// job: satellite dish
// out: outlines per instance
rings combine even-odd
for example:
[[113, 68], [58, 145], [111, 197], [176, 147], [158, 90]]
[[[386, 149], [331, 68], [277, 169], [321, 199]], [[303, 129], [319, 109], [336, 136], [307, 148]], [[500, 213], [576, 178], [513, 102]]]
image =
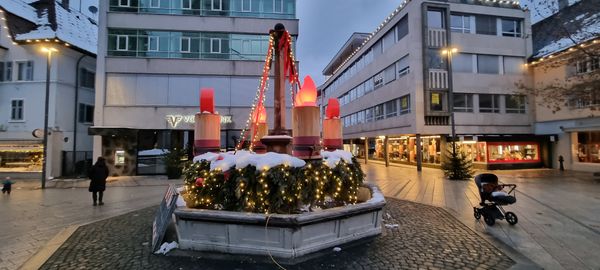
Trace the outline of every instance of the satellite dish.
[[88, 9], [92, 14], [96, 14], [98, 12], [98, 8], [95, 6], [89, 6]]

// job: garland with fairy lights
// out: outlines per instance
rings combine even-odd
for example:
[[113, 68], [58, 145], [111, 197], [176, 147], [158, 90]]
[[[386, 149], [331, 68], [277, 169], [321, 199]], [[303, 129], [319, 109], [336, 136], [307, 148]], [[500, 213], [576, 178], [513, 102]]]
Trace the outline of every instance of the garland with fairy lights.
[[244, 168], [232, 168], [226, 171], [216, 169], [210, 171], [210, 162], [203, 160], [199, 162], [189, 162], [185, 164], [183, 172], [185, 186], [185, 190], [182, 195], [188, 207], [193, 208], [264, 213], [275, 213], [288, 214], [299, 213], [302, 206], [327, 208], [357, 203], [358, 197], [358, 190], [364, 179], [364, 175], [358, 162], [353, 157], [352, 164], [341, 161], [332, 168], [328, 167], [322, 160], [311, 161], [302, 167], [292, 167], [285, 165], [279, 165], [262, 171], [251, 165]]
[[254, 113], [262, 106], [263, 106], [266, 98], [266, 93], [268, 86], [269, 77], [272, 61], [275, 55], [275, 49], [285, 54], [284, 61], [284, 72], [283, 76], [287, 76], [290, 83], [290, 89], [292, 100], [295, 98], [294, 85], [298, 85], [298, 73], [292, 48], [292, 38], [288, 31], [284, 30], [281, 34], [281, 36], [278, 41], [278, 48], [275, 48], [276, 31], [271, 32], [269, 36], [269, 43], [261, 77], [252, 105], [249, 115], [244, 127], [241, 132], [240, 136], [240, 140], [236, 146], [236, 150], [243, 149], [246, 141], [249, 141], [249, 149], [252, 150], [254, 142], [258, 139], [257, 137], [258, 113]]

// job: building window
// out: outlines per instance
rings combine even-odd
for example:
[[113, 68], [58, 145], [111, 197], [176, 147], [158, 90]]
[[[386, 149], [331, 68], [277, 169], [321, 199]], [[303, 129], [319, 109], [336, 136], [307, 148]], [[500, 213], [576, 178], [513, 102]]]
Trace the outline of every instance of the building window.
[[453, 56], [452, 61], [452, 71], [455, 72], [460, 72], [473, 73], [473, 54], [465, 53], [460, 53]]
[[522, 33], [521, 28], [521, 21], [516, 19], [501, 19], [502, 35], [503, 36], [517, 37], [521, 37]]
[[471, 16], [462, 14], [452, 14], [451, 17], [451, 27], [450, 27], [452, 32], [465, 33], [471, 33]]
[[242, 0], [242, 12], [251, 12], [251, 0]]
[[453, 96], [453, 102], [454, 104], [453, 108], [455, 112], [473, 112], [473, 94], [461, 93], [454, 93]]
[[89, 124], [93, 123], [94, 106], [81, 103], [79, 103], [79, 110], [78, 119], [79, 123], [84, 123]]
[[395, 100], [391, 100], [385, 103], [385, 117], [388, 118], [397, 116], [397, 99], [393, 99]]
[[[219, 11], [222, 10], [222, 0], [211, 0], [211, 10], [215, 11]], [[191, 0], [187, 0], [189, 1]]]
[[10, 120], [13, 121], [23, 121], [24, 119], [24, 100], [22, 99], [14, 99], [12, 100], [11, 101], [11, 116]]
[[446, 69], [445, 58], [447, 58], [443, 55], [442, 55], [440, 50], [438, 49], [428, 49], [427, 52], [427, 67], [430, 69]]
[[273, 5], [274, 13], [283, 13], [283, 0], [273, 0]]
[[33, 61], [26, 61], [22, 62], [17, 62], [17, 72], [18, 70], [17, 76], [17, 80], [20, 81], [32, 81], [33, 79]]
[[12, 81], [12, 62], [0, 62], [0, 81]]
[[409, 64], [409, 60], [408, 55], [407, 55], [403, 57], [396, 63], [397, 67], [396, 69], [398, 74], [398, 78], [399, 78], [407, 74], [409, 74], [410, 70]]
[[430, 110], [433, 111], [442, 111], [443, 109], [443, 97], [442, 93], [437, 92], [433, 92], [431, 93], [430, 94]]
[[384, 104], [380, 104], [373, 107], [374, 111], [374, 113], [375, 121], [384, 119]]
[[577, 162], [594, 163], [600, 163], [600, 131], [587, 131], [585, 132], [577, 132]]
[[526, 96], [520, 95], [506, 95], [505, 98], [506, 113], [513, 113], [524, 114], [527, 112], [526, 105]]
[[443, 12], [440, 10], [428, 10], [427, 13], [427, 27], [429, 28], [433, 28], [442, 29], [445, 27], [444, 20]]
[[395, 31], [394, 29], [390, 29], [384, 36], [382, 39], [383, 41], [382, 45], [383, 47], [383, 52], [384, 52], [390, 49], [394, 45], [396, 40], [395, 37]]
[[399, 112], [401, 115], [410, 113], [410, 95], [407, 95], [399, 98], [400, 104], [400, 108]]
[[370, 92], [374, 90], [374, 83], [373, 78], [371, 78], [364, 82], [365, 86], [365, 93], [366, 93]]
[[477, 15], [475, 20], [476, 24], [476, 33], [478, 34], [491, 35], [496, 35], [497, 29], [497, 27], [496, 18], [492, 16], [482, 15]]
[[478, 73], [487, 74], [499, 74], [499, 57], [494, 55], [477, 55], [477, 63]]
[[523, 74], [524, 72], [524, 66], [525, 62], [524, 58], [520, 57], [516, 57], [504, 56], [503, 58], [504, 70], [504, 74]]
[[148, 41], [147, 50], [150, 51], [158, 51], [159, 49], [159, 42], [160, 38], [157, 36], [148, 36], [148, 38], [147, 43]]
[[153, 8], [160, 8], [160, 0], [150, 0], [150, 7]]
[[479, 94], [479, 112], [482, 113], [498, 113], [500, 112], [500, 108], [499, 95], [487, 94]]
[[213, 53], [221, 53], [221, 39], [219, 38], [211, 38], [210, 41], [210, 52]]
[[[182, 9], [192, 9], [192, 0], [181, 0], [181, 5]], [[213, 5], [214, 3], [214, 1], [216, 0], [213, 0]]]
[[396, 37], [397, 41], [399, 41], [408, 34], [409, 30], [408, 25], [408, 15], [405, 15], [398, 23], [396, 27]]
[[396, 65], [394, 64], [392, 64], [384, 70], [384, 76], [385, 84], [386, 84], [390, 83], [396, 79]]
[[374, 120], [374, 108], [372, 107], [367, 109], [366, 108], [365, 113], [366, 121], [369, 122], [375, 121]]
[[577, 61], [576, 64], [576, 72], [577, 74], [581, 74], [595, 71], [600, 69], [600, 58], [595, 57], [593, 58], [588, 58], [584, 60]]
[[191, 43], [191, 38], [189, 37], [181, 37], [180, 40], [180, 52], [190, 53]]
[[80, 71], [80, 81], [79, 86], [82, 87], [93, 89], [95, 88], [95, 73], [84, 68], [81, 68]]
[[130, 0], [118, 0], [118, 6], [121, 7], [130, 7]]
[[378, 89], [379, 87], [383, 86], [384, 81], [384, 77], [383, 72], [381, 72], [377, 74], [373, 77], [374, 87], [374, 89]]
[[117, 35], [116, 41], [117, 43], [117, 51], [127, 51], [129, 46], [128, 43], [129, 43], [129, 39], [127, 35]]

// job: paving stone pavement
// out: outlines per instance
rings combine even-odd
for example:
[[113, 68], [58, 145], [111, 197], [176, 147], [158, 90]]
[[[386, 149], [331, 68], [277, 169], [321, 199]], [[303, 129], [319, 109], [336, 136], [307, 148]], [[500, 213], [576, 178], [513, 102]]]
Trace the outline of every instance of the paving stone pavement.
[[39, 181], [23, 180], [17, 180], [10, 195], [0, 194], [0, 270], [8, 270], [17, 269], [60, 231], [72, 225], [79, 225], [101, 219], [115, 216], [159, 203], [168, 184], [179, 184], [181, 181], [169, 181], [159, 178], [137, 178], [133, 181], [128, 180], [111, 182], [104, 195], [105, 206], [93, 208], [90, 194], [87, 189], [88, 181], [84, 181], [80, 183], [84, 188], [71, 188], [65, 189], [51, 188], [43, 190], [39, 189]]
[[[283, 265], [288, 269], [507, 269], [514, 265], [514, 261], [441, 208], [387, 197], [387, 204], [384, 210], [384, 233], [380, 236], [359, 245], [343, 246], [340, 252], [329, 250], [321, 252], [318, 257], [293, 265]], [[157, 207], [150, 207], [123, 215], [82, 226], [48, 259], [41, 269], [277, 269], [277, 266], [266, 257], [226, 256], [227, 260], [219, 260], [196, 253], [195, 257], [164, 256], [151, 254], [150, 249], [151, 229], [152, 219]]]

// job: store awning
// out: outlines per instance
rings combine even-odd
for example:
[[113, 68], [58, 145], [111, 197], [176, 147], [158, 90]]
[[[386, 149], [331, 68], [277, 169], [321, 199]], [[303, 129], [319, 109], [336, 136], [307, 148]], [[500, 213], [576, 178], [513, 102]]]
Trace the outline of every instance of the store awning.
[[588, 125], [578, 125], [580, 126], [561, 128], [561, 129], [566, 132], [579, 132], [596, 131], [600, 131], [600, 124], [592, 124]]
[[0, 141], [0, 152], [32, 152], [43, 151], [43, 148], [42, 141], [37, 141], [29, 140], [25, 141], [13, 140], [8, 140], [6, 141]]
[[102, 126], [93, 126], [88, 128], [88, 135], [112, 136], [130, 135], [134, 135], [138, 129], [131, 128], [127, 127]]

